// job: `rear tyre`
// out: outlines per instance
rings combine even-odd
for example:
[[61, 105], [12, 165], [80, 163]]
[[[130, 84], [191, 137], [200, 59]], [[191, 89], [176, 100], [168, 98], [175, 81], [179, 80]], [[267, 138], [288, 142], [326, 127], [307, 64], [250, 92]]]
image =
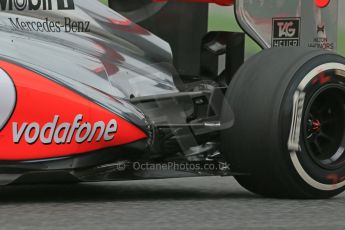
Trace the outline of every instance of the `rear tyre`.
[[[243, 65], [234, 78], [227, 92], [225, 103], [229, 103], [235, 114], [235, 122], [233, 127], [223, 131], [221, 135], [222, 146], [222, 152], [229, 162], [232, 171], [245, 173], [245, 176], [236, 176], [237, 181], [245, 188], [255, 193], [269, 197], [292, 198], [328, 198], [343, 192], [345, 183], [345, 59], [339, 55], [326, 51], [303, 48], [277, 48], [265, 50], [250, 59]], [[221, 118], [226, 121], [227, 115], [224, 111]]]

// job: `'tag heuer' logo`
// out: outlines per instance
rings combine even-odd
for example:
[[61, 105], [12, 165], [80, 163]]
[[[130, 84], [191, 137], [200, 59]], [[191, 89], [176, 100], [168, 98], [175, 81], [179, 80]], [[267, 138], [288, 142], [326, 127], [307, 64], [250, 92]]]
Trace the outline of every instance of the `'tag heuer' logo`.
[[299, 46], [300, 44], [300, 18], [273, 18], [272, 39], [272, 47], [280, 47]]
[[15, 107], [16, 103], [16, 90], [11, 78], [10, 77], [4, 70], [0, 68], [0, 131], [4, 128], [11, 116]]
[[0, 9], [4, 11], [7, 10], [16, 10], [20, 11], [27, 10], [52, 10], [56, 8], [58, 10], [71, 10], [75, 9], [74, 0], [0, 0]]
[[66, 122], [58, 124], [60, 118], [57, 114], [54, 118], [53, 121], [45, 123], [42, 128], [38, 122], [34, 122], [30, 123], [25, 122], [21, 124], [14, 122], [12, 126], [13, 138], [13, 142], [17, 144], [23, 139], [29, 144], [33, 144], [39, 141], [44, 144], [68, 144], [72, 142], [76, 143], [81, 144], [85, 142], [100, 142], [101, 140], [108, 141], [112, 141], [114, 138], [118, 128], [117, 120], [111, 119], [107, 124], [103, 121], [99, 121], [92, 124], [88, 122], [83, 121], [83, 114], [78, 114], [74, 119], [73, 123]]

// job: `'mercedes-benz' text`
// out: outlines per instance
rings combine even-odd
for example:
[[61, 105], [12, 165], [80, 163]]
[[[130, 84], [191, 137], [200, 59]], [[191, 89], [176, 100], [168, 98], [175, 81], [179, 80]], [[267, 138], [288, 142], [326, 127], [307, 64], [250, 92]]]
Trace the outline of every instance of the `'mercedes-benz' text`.
[[9, 18], [10, 23], [13, 30], [17, 31], [34, 32], [45, 32], [49, 33], [60, 32], [68, 32], [66, 33], [75, 32], [91, 32], [90, 27], [90, 22], [88, 21], [74, 21], [70, 18], [66, 17], [61, 21], [52, 21], [47, 18], [43, 20], [37, 20], [27, 21], [22, 20], [19, 18]]

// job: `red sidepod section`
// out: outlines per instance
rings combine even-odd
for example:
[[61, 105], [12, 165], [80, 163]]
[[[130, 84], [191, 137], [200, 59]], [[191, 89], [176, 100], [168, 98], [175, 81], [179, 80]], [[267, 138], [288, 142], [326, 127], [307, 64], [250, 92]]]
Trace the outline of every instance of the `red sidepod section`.
[[127, 144], [145, 138], [146, 134], [140, 129], [118, 116], [112, 113], [72, 91], [46, 78], [19, 66], [4, 61], [0, 61], [0, 94], [0, 107], [0, 117], [0, 160], [33, 160], [62, 157], [86, 153], [97, 150]]

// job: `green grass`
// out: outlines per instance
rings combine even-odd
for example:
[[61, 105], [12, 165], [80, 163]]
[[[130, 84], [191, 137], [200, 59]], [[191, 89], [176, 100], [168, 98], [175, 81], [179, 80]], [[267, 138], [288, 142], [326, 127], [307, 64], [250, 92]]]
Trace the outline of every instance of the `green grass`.
[[338, 52], [344, 56], [345, 56], [345, 31], [340, 31], [338, 35]]
[[101, 2], [107, 5], [108, 5], [108, 0], [98, 0]]

